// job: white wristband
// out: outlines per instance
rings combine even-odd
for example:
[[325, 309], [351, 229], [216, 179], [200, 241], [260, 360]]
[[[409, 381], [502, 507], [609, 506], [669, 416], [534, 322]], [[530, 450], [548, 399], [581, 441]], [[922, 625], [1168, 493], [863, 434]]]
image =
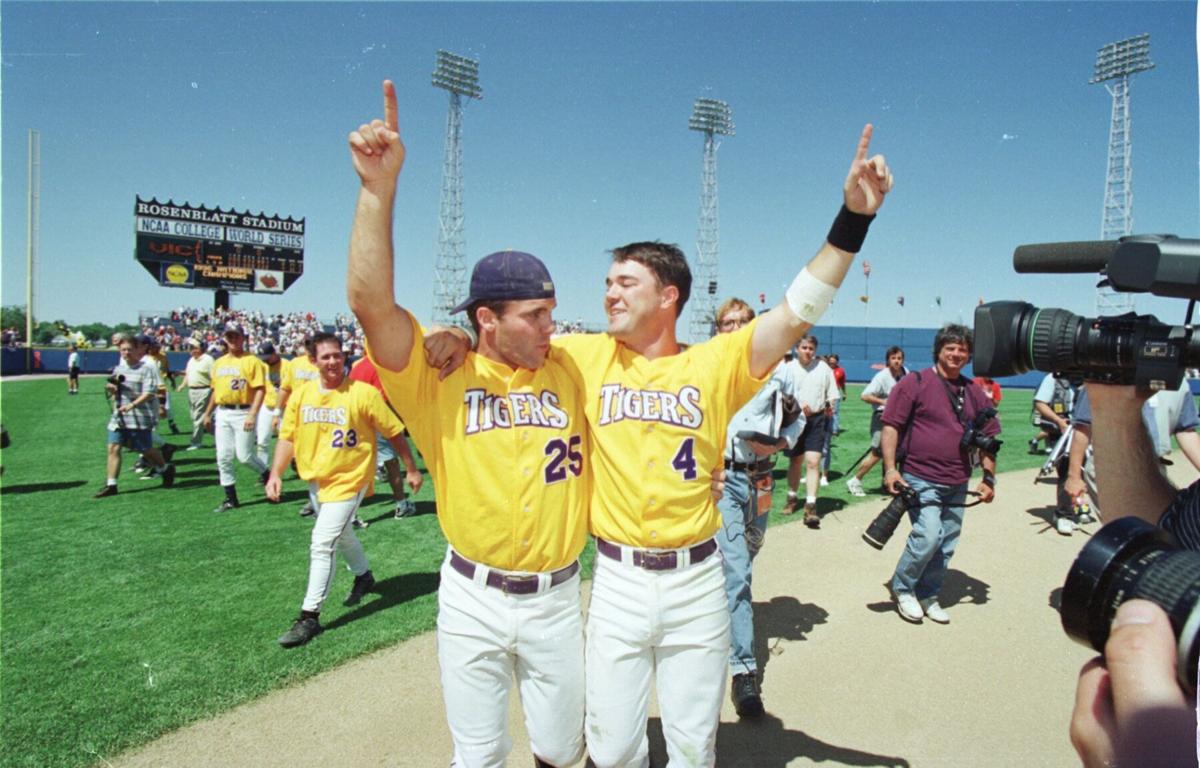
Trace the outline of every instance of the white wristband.
[[470, 324], [458, 326], [468, 337], [470, 341], [470, 349], [473, 351], [477, 350], [478, 346], [478, 336]]
[[816, 324], [832, 301], [837, 289], [817, 278], [805, 267], [795, 278], [786, 292], [786, 300], [793, 313], [800, 319], [812, 325]]

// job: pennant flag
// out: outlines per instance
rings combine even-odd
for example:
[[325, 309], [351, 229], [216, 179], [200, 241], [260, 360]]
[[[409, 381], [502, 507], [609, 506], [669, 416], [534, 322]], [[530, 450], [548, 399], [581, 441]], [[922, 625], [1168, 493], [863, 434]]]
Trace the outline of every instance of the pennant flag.
[[897, 304], [898, 302], [899, 306], [904, 307], [905, 303], [905, 298], [903, 295], [899, 295], [897, 299]]
[[865, 260], [862, 263], [862, 267], [863, 273], [865, 277], [869, 277], [871, 273], [871, 267], [869, 261]]
[[760, 293], [759, 296], [759, 300], [760, 304], [765, 304], [766, 300], [765, 297], [765, 293]]
[[942, 297], [938, 296], [936, 297], [935, 298], [935, 303], [938, 308], [941, 308], [942, 304]]
[[860, 301], [865, 304], [869, 302], [869, 296], [865, 295], [861, 295], [859, 298]]

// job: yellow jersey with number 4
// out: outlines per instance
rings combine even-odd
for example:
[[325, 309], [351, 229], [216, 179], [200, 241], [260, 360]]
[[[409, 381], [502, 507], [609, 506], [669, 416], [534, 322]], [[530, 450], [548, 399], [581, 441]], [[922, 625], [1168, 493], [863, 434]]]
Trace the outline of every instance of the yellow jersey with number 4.
[[253, 401], [253, 389], [263, 388], [267, 379], [267, 367], [260, 359], [248, 354], [237, 356], [226, 354], [216, 360], [213, 366], [211, 380], [213, 400], [218, 405], [250, 405]]
[[767, 381], [752, 377], [749, 370], [750, 342], [756, 320], [736, 332], [722, 334], [674, 355], [651, 360], [633, 351], [607, 334], [574, 334], [554, 339], [551, 350], [561, 350], [579, 373], [591, 441], [594, 474], [590, 516], [592, 534], [610, 541], [640, 548], [671, 549], [695, 545], [713, 536], [722, 522], [711, 493], [711, 473], [722, 465], [726, 429], [733, 416]]
[[301, 387], [289, 398], [280, 431], [280, 439], [293, 442], [298, 473], [303, 480], [319, 483], [318, 502], [332, 502], [352, 498], [362, 489], [371, 485], [375, 473], [376, 431], [390, 438], [402, 433], [403, 426], [384, 401], [378, 390], [361, 382], [346, 380], [335, 390], [326, 390], [319, 384]]
[[415, 341], [408, 365], [402, 372], [389, 371], [373, 358], [389, 402], [395, 406], [426, 463], [434, 483], [439, 522], [450, 545], [463, 556], [493, 568], [525, 572], [550, 572], [574, 563], [585, 545], [590, 478], [586, 429], [575, 377], [564, 365], [561, 353], [553, 351], [538, 370], [515, 369], [471, 352], [465, 363], [444, 380], [438, 381], [438, 371], [425, 363], [422, 351], [424, 336], [419, 324], [409, 315]]

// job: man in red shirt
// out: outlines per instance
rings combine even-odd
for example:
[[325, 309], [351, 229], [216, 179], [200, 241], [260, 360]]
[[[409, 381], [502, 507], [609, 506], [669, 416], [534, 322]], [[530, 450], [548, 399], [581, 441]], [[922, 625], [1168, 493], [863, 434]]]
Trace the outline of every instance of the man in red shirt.
[[[395, 518], [399, 519], [416, 515], [416, 507], [414, 502], [406, 497], [404, 482], [408, 483], [414, 494], [418, 492], [423, 482], [423, 476], [418, 469], [406, 437], [402, 436], [399, 442], [399, 457], [405, 464], [406, 472], [402, 481], [397, 456], [390, 442], [377, 432], [377, 460], [381, 462], [387, 474], [387, 480], [392, 490], [395, 503]], [[352, 366], [349, 378], [372, 385], [384, 395], [384, 401], [391, 407], [384, 392], [378, 372], [368, 357], [364, 356]]]

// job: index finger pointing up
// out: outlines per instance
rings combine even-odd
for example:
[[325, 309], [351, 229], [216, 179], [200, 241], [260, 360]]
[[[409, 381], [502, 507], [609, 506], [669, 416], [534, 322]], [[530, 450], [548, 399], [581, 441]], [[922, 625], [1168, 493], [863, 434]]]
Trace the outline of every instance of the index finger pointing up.
[[864, 127], [858, 143], [854, 161], [856, 165], [866, 161], [870, 143], [873, 132], [873, 125], [868, 122]]
[[386, 127], [391, 131], [398, 132], [398, 114], [397, 101], [395, 89], [393, 82], [389, 80], [383, 81], [384, 105], [384, 119]]

